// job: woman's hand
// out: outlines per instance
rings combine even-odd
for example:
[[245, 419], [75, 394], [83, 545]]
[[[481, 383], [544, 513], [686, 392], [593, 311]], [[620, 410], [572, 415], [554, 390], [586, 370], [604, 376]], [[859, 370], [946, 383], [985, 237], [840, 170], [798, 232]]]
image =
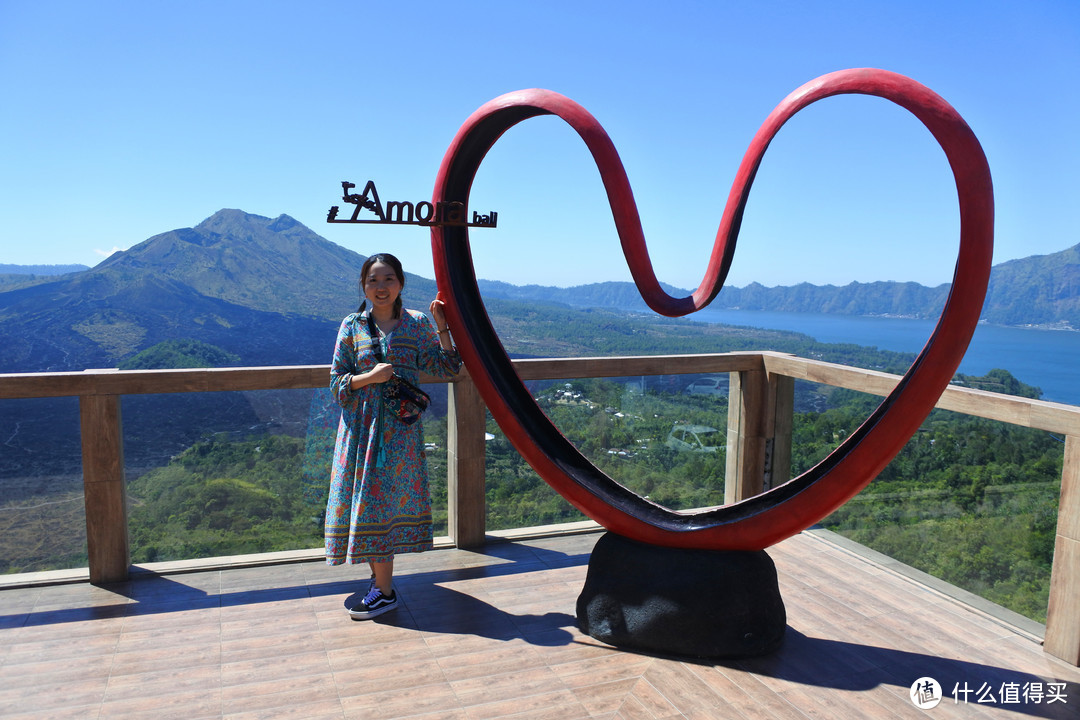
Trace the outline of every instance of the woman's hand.
[[392, 364], [386, 363], [378, 363], [372, 370], [367, 373], [370, 384], [385, 383], [391, 379], [393, 372], [393, 368]]
[[453, 351], [453, 346], [445, 316], [445, 305], [440, 292], [430, 304], [430, 312], [435, 322], [439, 342], [442, 348], [447, 351]]
[[437, 331], [446, 330], [447, 326], [445, 318], [445, 304], [442, 299], [440, 291], [430, 305], [430, 313], [436, 324]]
[[393, 366], [388, 363], [378, 363], [372, 370], [356, 375], [354, 375], [350, 383], [354, 390], [371, 384], [375, 384], [384, 383], [390, 380], [393, 374]]

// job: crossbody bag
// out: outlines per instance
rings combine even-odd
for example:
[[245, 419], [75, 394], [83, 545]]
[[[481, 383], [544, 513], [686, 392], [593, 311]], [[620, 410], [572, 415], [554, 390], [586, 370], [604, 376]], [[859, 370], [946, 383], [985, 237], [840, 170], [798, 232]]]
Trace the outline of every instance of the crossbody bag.
[[[390, 414], [406, 425], [410, 425], [417, 421], [430, 404], [430, 396], [416, 385], [401, 377], [395, 371], [390, 380], [381, 385], [381, 394], [384, 405]], [[370, 312], [367, 319], [369, 333], [372, 343], [372, 350], [378, 363], [385, 363], [378, 332]]]

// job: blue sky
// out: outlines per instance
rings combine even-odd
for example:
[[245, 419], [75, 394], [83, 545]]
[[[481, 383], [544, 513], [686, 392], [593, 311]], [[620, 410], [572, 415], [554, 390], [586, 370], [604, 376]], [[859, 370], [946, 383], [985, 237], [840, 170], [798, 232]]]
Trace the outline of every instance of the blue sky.
[[[376, 180], [382, 200], [428, 200], [441, 158], [459, 126], [479, 105], [505, 92], [534, 86], [555, 90], [581, 103], [607, 128], [627, 167], [659, 279], [688, 290], [700, 282], [732, 179], [749, 140], [769, 112], [792, 90], [823, 73], [851, 67], [880, 67], [910, 76], [939, 93], [965, 117], [984, 146], [994, 176], [997, 214], [996, 262], [1062, 250], [1080, 242], [1075, 218], [1080, 178], [1080, 4], [1073, 0], [849, 2], [488, 2], [302, 3], [273, 1], [36, 3], [0, 0], [0, 264], [96, 263], [114, 248], [124, 249], [163, 231], [193, 226], [223, 207], [269, 216], [290, 214], [325, 237], [358, 252], [394, 251], [411, 271], [432, 277], [429, 236], [422, 228], [326, 225], [326, 210], [339, 201], [341, 180]], [[882, 99], [846, 96], [822, 101], [792, 119], [769, 149], [754, 186], [729, 280], [734, 286], [896, 280], [936, 285], [952, 278], [958, 225], [955, 192], [944, 156], [927, 132], [906, 112]], [[535, 118], [508, 131], [482, 164], [472, 195], [473, 209], [499, 211], [499, 228], [471, 232], [477, 275], [520, 284], [569, 285], [629, 278], [597, 173], [580, 139], [556, 118]]]

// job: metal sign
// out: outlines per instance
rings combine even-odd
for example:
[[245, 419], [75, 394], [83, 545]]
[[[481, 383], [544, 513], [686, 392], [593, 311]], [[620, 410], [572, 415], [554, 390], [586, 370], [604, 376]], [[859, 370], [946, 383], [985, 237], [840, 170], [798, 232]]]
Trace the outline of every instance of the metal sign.
[[[327, 218], [327, 223], [388, 224], [410, 224], [424, 226], [447, 226], [493, 228], [497, 226], [497, 211], [481, 214], [474, 211], [469, 222], [465, 205], [460, 202], [439, 201], [435, 203], [424, 201], [414, 203], [406, 201], [389, 201], [383, 204], [380, 200], [374, 181], [369, 180], [360, 194], [349, 192], [356, 187], [354, 183], [342, 181], [343, 201], [356, 206], [349, 219], [339, 219], [340, 206], [331, 206]], [[368, 211], [369, 215], [361, 216], [361, 211]]]

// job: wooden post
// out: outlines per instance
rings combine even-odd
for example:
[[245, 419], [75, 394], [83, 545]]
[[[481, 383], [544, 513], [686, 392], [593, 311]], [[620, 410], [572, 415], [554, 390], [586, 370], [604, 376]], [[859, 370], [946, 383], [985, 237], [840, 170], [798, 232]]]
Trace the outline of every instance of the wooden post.
[[120, 406], [120, 397], [115, 395], [80, 395], [80, 420], [89, 572], [91, 584], [104, 584], [128, 580], [130, 561]]
[[725, 450], [726, 454], [725, 475], [725, 504], [730, 505], [741, 499], [741, 467], [740, 456], [743, 450], [742, 435], [741, 431], [743, 418], [742, 388], [743, 380], [741, 372], [729, 372], [729, 392], [728, 419]]
[[766, 426], [769, 437], [767, 451], [764, 489], [768, 490], [786, 482], [791, 479], [791, 456], [794, 402], [794, 381], [792, 377], [770, 373], [768, 383], [768, 393]]
[[1080, 437], [1067, 435], [1065, 447], [1058, 518], [1044, 644], [1044, 651], [1074, 665], [1080, 665]]
[[730, 373], [729, 406], [725, 477], [725, 503], [730, 504], [759, 494], [790, 479], [791, 437], [793, 418], [793, 378], [756, 370]]
[[475, 547], [484, 544], [486, 531], [485, 465], [486, 455], [485, 439], [486, 425], [486, 408], [473, 381], [464, 372], [457, 381], [448, 385], [447, 431], [448, 533], [457, 547]]
[[725, 503], [730, 504], [763, 492], [766, 446], [766, 414], [767, 378], [763, 369], [730, 373], [729, 392], [729, 411], [727, 435], [725, 481]]

